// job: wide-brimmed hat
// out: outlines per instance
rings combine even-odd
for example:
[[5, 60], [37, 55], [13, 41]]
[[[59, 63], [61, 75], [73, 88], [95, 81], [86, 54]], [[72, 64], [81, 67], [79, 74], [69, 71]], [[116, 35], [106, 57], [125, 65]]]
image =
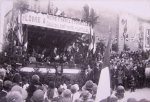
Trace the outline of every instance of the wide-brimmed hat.
[[71, 91], [68, 89], [67, 89], [63, 91], [62, 96], [65, 97], [71, 97]]
[[39, 102], [43, 100], [44, 98], [44, 92], [42, 90], [38, 89], [39, 90], [36, 90], [33, 94], [32, 98], [33, 102], [36, 101], [34, 102]]
[[135, 102], [138, 101], [134, 98], [129, 98], [128, 97], [127, 102]]
[[22, 100], [22, 95], [17, 91], [10, 91], [6, 96], [7, 102], [22, 102], [23, 98]]
[[73, 102], [68, 98], [62, 98], [57, 102]]
[[83, 102], [81, 99], [77, 99], [73, 102]]
[[20, 86], [18, 85], [16, 85], [12, 87], [11, 91], [14, 92], [12, 91], [17, 91], [22, 95], [22, 99], [25, 100], [26, 99], [28, 94], [27, 91]]
[[95, 86], [98, 86], [90, 80], [89, 81], [88, 80], [82, 88], [82, 90], [90, 90], [88, 89], [93, 90], [91, 89]]
[[118, 98], [114, 96], [115, 97], [110, 97], [110, 102], [117, 102], [118, 100]]
[[92, 95], [89, 91], [85, 90], [81, 93], [81, 98], [84, 100], [86, 100], [92, 97]]

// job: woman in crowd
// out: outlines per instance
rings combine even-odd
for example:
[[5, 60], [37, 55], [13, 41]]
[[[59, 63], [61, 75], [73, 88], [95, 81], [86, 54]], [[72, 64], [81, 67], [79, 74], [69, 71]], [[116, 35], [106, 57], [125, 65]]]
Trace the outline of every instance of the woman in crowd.
[[52, 99], [56, 97], [58, 97], [59, 93], [58, 95], [58, 91], [56, 87], [55, 86], [55, 82], [51, 81], [49, 83], [49, 87], [47, 91], [45, 93], [44, 97], [45, 97], [47, 102], [51, 102]]

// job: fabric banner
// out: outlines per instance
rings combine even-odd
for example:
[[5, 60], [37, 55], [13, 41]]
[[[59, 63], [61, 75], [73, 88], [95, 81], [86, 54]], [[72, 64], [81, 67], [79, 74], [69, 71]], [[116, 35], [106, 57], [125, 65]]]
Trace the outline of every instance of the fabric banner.
[[[22, 23], [23, 24], [38, 26], [49, 28], [55, 29], [68, 31], [77, 32], [79, 33], [90, 34], [90, 26], [88, 22], [79, 20], [76, 20], [69, 18], [57, 16], [45, 14], [32, 12], [29, 11], [29, 12], [22, 14], [22, 19], [21, 17]], [[20, 21], [18, 18], [19, 22], [20, 24]], [[19, 17], [20, 19], [20, 16]]]

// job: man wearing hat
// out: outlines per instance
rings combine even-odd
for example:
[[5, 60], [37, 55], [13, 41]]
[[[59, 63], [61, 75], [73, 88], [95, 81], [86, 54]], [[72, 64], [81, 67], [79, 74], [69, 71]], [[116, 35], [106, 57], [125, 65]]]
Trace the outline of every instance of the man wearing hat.
[[11, 91], [7, 94], [6, 98], [8, 100], [4, 102], [23, 102], [22, 95], [17, 91]]
[[92, 95], [92, 90], [94, 86], [98, 86], [90, 80], [88, 80], [82, 88], [82, 90], [88, 90]]
[[32, 99], [31, 97], [31, 101], [28, 102], [45, 102], [44, 99], [44, 92], [41, 90], [40, 89], [36, 90], [33, 94]]
[[87, 101], [92, 99], [92, 95], [89, 91], [85, 90], [81, 93], [80, 98], [81, 98], [83, 102], [89, 102]]
[[7, 94], [11, 89], [12, 82], [7, 80], [3, 83], [3, 89], [0, 93], [0, 102], [5, 102], [6, 100], [6, 96]]
[[14, 92], [12, 91], [17, 91], [22, 95], [22, 99], [25, 100], [26, 99], [28, 94], [26, 90], [24, 90], [21, 86], [17, 85], [16, 85], [12, 87], [11, 91]]

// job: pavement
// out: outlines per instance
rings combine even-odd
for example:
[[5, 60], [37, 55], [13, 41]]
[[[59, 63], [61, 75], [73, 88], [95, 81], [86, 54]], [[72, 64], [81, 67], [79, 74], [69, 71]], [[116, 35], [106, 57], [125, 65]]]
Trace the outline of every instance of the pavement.
[[[143, 88], [141, 89], [136, 89], [135, 92], [131, 92], [129, 91], [131, 90], [125, 91], [124, 96], [124, 98], [120, 100], [117, 101], [119, 102], [127, 102], [127, 99], [130, 98], [134, 98], [138, 101], [142, 99], [146, 99], [150, 102], [150, 88]], [[112, 96], [116, 95], [115, 94], [115, 91], [114, 90]]]

